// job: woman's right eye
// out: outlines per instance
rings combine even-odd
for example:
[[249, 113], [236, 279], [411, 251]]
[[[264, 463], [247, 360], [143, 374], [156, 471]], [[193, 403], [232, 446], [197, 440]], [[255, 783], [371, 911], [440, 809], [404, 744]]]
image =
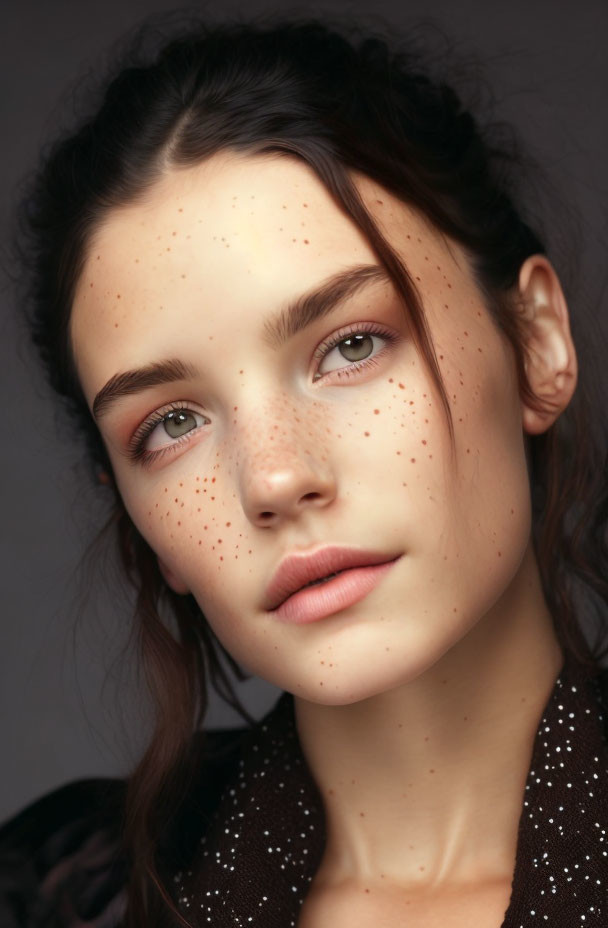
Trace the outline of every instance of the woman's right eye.
[[167, 452], [175, 450], [182, 444], [190, 440], [189, 435], [210, 421], [205, 416], [191, 409], [179, 406], [164, 412], [156, 412], [141, 424], [135, 432], [129, 444], [129, 457], [133, 460], [148, 464]]
[[190, 410], [180, 409], [166, 413], [149, 434], [145, 443], [147, 450], [153, 450], [165, 443], [167, 438], [178, 439], [203, 424], [203, 416]]

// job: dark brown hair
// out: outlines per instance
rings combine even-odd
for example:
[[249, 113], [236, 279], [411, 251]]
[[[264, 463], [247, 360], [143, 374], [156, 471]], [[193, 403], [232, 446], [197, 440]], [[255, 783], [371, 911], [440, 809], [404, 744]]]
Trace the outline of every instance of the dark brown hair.
[[[128, 925], [154, 925], [164, 899], [172, 907], [157, 855], [159, 841], [191, 771], [187, 763], [192, 734], [205, 716], [208, 680], [234, 707], [240, 707], [222, 660], [238, 675], [239, 669], [218, 642], [193, 598], [176, 596], [162, 580], [154, 554], [129, 519], [111, 478], [111, 466], [79, 385], [67, 335], [72, 299], [92, 232], [111, 208], [136, 200], [168, 169], [195, 164], [222, 150], [288, 154], [306, 162], [369, 241], [401, 295], [416, 344], [439, 391], [452, 439], [450, 408], [416, 287], [408, 272], [366, 211], [350, 175], [353, 170], [364, 174], [425, 215], [440, 230], [465, 248], [493, 321], [513, 348], [521, 395], [533, 408], [543, 408], [526, 380], [524, 330], [512, 293], [523, 260], [546, 249], [513, 203], [512, 182], [519, 163], [512, 147], [497, 147], [445, 82], [431, 80], [414, 54], [391, 49], [385, 40], [311, 22], [197, 26], [162, 47], [152, 60], [139, 60], [135, 52], [108, 86], [99, 110], [72, 135], [59, 141], [45, 159], [23, 207], [25, 253], [30, 285], [31, 331], [52, 382], [86, 437], [95, 466], [109, 474], [115, 505], [110, 521], [117, 534], [124, 566], [137, 592], [134, 629], [156, 709], [156, 726], [150, 744], [129, 779], [124, 836], [131, 863]], [[606, 532], [608, 496], [605, 480], [604, 435], [594, 434], [588, 394], [589, 361], [584, 363], [572, 403], [546, 433], [526, 438], [533, 507], [533, 538], [546, 598], [561, 644], [590, 667], [607, 652], [600, 649], [608, 600]], [[597, 617], [598, 636], [592, 652], [580, 628], [580, 591], [588, 593], [589, 614]]]

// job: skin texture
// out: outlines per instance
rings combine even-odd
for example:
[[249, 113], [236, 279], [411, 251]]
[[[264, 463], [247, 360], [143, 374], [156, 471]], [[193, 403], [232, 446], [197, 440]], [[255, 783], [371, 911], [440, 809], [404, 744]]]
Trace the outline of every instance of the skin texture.
[[[516, 834], [534, 731], [563, 660], [544, 599], [530, 537], [531, 519], [524, 437], [547, 429], [568, 403], [575, 388], [577, 369], [563, 294], [551, 265], [539, 255], [525, 261], [515, 296], [529, 325], [527, 374], [536, 393], [552, 405], [539, 414], [519, 397], [513, 354], [484, 305], [463, 252], [409, 208], [365, 177], [355, 178], [364, 202], [402, 258], [419, 290], [454, 418], [456, 454], [453, 462], [439, 397], [413, 342], [404, 313], [390, 285], [377, 280], [276, 349], [264, 341], [265, 323], [290, 301], [346, 267], [378, 262], [369, 245], [309, 169], [294, 159], [221, 154], [194, 168], [169, 173], [138, 203], [110, 212], [91, 244], [74, 302], [70, 337], [88, 404], [115, 374], [171, 357], [199, 367], [198, 375], [123, 397], [98, 419], [126, 507], [175, 590], [193, 593], [222, 643], [248, 669], [294, 694], [302, 746], [323, 797], [328, 820], [328, 849], [303, 914], [313, 925], [315, 900], [337, 907], [353, 893], [387, 899], [389, 886], [414, 898], [467, 885], [498, 886], [498, 912], [512, 875]], [[369, 596], [335, 616], [305, 625], [283, 624], [262, 608], [266, 588], [283, 555], [329, 544], [357, 545], [400, 558]], [[147, 416], [176, 402], [196, 414], [184, 439], [148, 466], [128, 460], [126, 450], [134, 431]], [[332, 334], [372, 323], [393, 336], [391, 343], [375, 335], [371, 364], [357, 372], [338, 345], [320, 358], [318, 349]], [[160, 423], [147, 444], [151, 450], [176, 442]]]

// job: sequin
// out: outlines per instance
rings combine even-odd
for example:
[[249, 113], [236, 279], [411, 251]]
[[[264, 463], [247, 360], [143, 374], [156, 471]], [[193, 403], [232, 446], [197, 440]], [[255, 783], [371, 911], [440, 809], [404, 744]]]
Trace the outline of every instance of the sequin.
[[[201, 839], [200, 852], [188, 876], [176, 874], [179, 908], [192, 924], [236, 928], [296, 928], [299, 912], [322, 856], [326, 835], [322, 801], [303, 756], [296, 730], [292, 696], [283, 694], [272, 711], [244, 738], [235, 774], [227, 783], [211, 825]], [[608, 927], [608, 726], [599, 677], [590, 677], [573, 656], [567, 656], [537, 728], [520, 817], [512, 894], [501, 928], [526, 928], [544, 923], [560, 928], [590, 925]], [[608, 672], [601, 676], [605, 699], [608, 703]]]

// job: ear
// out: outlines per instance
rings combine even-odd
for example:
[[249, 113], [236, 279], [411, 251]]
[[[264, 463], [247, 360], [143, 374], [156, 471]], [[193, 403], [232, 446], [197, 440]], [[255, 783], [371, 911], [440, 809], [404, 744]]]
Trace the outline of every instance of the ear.
[[189, 588], [173, 570], [159, 557], [157, 557], [159, 568], [166, 582], [175, 593], [182, 595], [190, 592]]
[[571, 337], [567, 304], [557, 275], [550, 262], [543, 255], [532, 255], [522, 264], [519, 277], [519, 291], [526, 331], [525, 340], [526, 356], [525, 367], [530, 387], [543, 406], [540, 411], [531, 407], [522, 400], [522, 421], [524, 430], [530, 434], [539, 434], [544, 432], [552, 425], [567, 406], [575, 390], [578, 372], [576, 352]]

